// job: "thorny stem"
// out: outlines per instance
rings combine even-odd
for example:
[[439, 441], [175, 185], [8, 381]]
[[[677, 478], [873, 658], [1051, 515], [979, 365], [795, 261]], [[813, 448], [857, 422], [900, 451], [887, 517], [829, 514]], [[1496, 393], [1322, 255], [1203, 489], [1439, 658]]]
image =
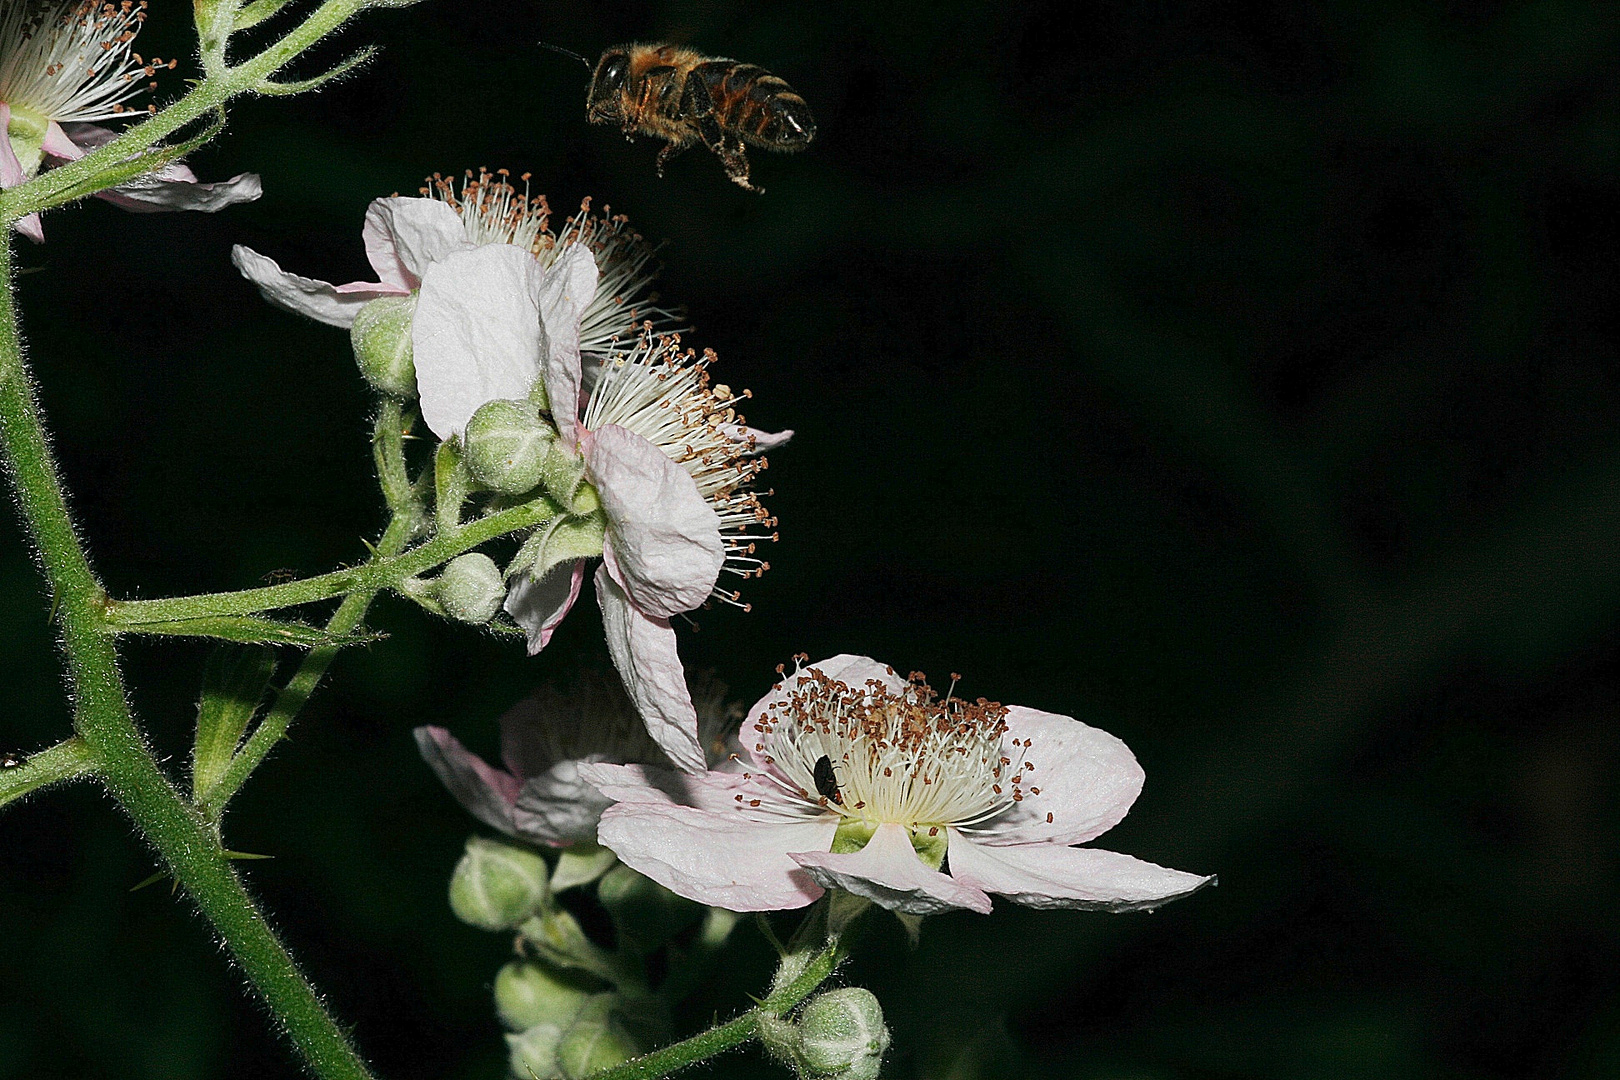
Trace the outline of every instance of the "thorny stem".
[[10, 237], [0, 244], [0, 446], [25, 524], [54, 594], [73, 698], [75, 731], [94, 758], [94, 771], [225, 941], [238, 963], [315, 1074], [327, 1080], [367, 1080], [371, 1074], [246, 892], [212, 827], [163, 773], [131, 714], [118, 663], [114, 638], [104, 631], [102, 613], [106, 595], [79, 542], [26, 368], [13, 300]]
[[590, 1074], [587, 1080], [656, 1080], [745, 1044], [757, 1036], [761, 1017], [780, 1018], [806, 998], [829, 977], [847, 955], [843, 947], [836, 939], [821, 949], [795, 978], [769, 995], [763, 1002], [732, 1020], [687, 1039], [618, 1065]]

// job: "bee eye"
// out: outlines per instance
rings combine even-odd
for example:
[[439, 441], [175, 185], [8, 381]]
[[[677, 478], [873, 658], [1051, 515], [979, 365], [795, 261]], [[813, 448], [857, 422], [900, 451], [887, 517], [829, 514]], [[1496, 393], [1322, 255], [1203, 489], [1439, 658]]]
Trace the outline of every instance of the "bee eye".
[[629, 70], [629, 58], [620, 52], [605, 57], [599, 67], [595, 79], [597, 90], [601, 93], [616, 93], [622, 88]]

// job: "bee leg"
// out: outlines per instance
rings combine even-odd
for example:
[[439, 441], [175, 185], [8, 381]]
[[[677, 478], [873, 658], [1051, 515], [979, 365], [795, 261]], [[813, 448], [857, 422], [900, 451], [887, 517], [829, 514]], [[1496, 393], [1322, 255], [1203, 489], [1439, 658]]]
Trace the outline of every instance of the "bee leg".
[[659, 152], [656, 163], [656, 172], [659, 177], [663, 178], [667, 164], [687, 148], [691, 144], [687, 142], [672, 142], [666, 144]]
[[743, 144], [739, 141], [733, 141], [716, 150], [730, 180], [745, 189], [762, 195], [765, 189], [752, 184], [749, 179], [749, 165]]

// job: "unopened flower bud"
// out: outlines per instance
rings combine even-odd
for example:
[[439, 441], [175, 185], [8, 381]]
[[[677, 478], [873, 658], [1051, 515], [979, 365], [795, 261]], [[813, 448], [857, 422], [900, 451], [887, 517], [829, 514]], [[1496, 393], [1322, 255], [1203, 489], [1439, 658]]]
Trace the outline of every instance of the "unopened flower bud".
[[556, 432], [540, 419], [533, 405], [516, 400], [493, 400], [482, 405], [468, 422], [465, 433], [468, 466], [476, 480], [493, 490], [508, 494], [524, 494], [541, 483], [543, 462], [556, 438]]
[[559, 1071], [571, 1080], [577, 1080], [599, 1070], [619, 1064], [640, 1053], [640, 1048], [624, 1027], [615, 1010], [618, 1000], [617, 995], [605, 993], [595, 995], [587, 1001], [574, 1021], [565, 1032], [556, 1050], [556, 1060]]
[[575, 1019], [590, 993], [578, 977], [545, 964], [532, 961], [514, 961], [505, 965], [497, 975], [494, 986], [494, 996], [497, 1012], [504, 1025], [515, 1031], [524, 1031], [541, 1024], [559, 1025], [558, 1033]]
[[798, 1022], [798, 1062], [804, 1075], [831, 1080], [876, 1080], [881, 1068], [882, 1058], [890, 1043], [890, 1034], [884, 1023], [881, 1006], [875, 996], [864, 988], [851, 987], [831, 991], [814, 999], [803, 1009]]
[[557, 1063], [557, 1048], [563, 1036], [563, 1026], [551, 1023], [542, 1023], [518, 1033], [505, 1035], [509, 1051], [509, 1067], [512, 1076], [521, 1080], [555, 1080], [564, 1076]]
[[467, 841], [465, 854], [456, 867], [449, 889], [450, 904], [457, 917], [468, 924], [491, 931], [507, 930], [517, 926], [537, 910], [548, 895], [548, 873], [545, 861], [535, 853], [500, 842], [474, 837]]
[[495, 615], [506, 596], [506, 585], [498, 567], [488, 556], [475, 552], [461, 555], [450, 561], [432, 583], [432, 594], [449, 616], [459, 621], [479, 625], [486, 623]]
[[361, 306], [351, 327], [351, 344], [362, 375], [372, 387], [384, 394], [406, 400], [415, 399], [417, 391], [411, 332], [416, 299], [412, 296], [380, 297]]

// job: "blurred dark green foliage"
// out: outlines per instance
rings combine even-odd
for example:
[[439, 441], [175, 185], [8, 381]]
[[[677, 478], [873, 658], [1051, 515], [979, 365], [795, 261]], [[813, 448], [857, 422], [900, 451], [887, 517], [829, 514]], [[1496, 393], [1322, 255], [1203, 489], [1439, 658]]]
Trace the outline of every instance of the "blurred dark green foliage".
[[[751, 700], [791, 653], [861, 652], [928, 673], [965, 672], [964, 691], [1073, 714], [1124, 736], [1150, 777], [1136, 811], [1102, 844], [1221, 879], [1221, 886], [1147, 917], [1033, 912], [931, 919], [917, 951], [884, 919], [847, 976], [879, 993], [896, 1033], [892, 1076], [1150, 1078], [1610, 1077], [1620, 1073], [1620, 924], [1616, 912], [1620, 600], [1620, 10], [1602, 3], [640, 4], [429, 3], [364, 19], [347, 38], [385, 46], [369, 71], [315, 98], [242, 104], [199, 172], [261, 171], [264, 200], [217, 216], [130, 217], [99, 203], [52, 214], [19, 288], [43, 395], [90, 547], [114, 593], [138, 597], [247, 586], [281, 567], [311, 574], [359, 557], [382, 521], [366, 450], [368, 404], [341, 333], [268, 309], [228, 266], [229, 245], [244, 241], [296, 271], [340, 281], [366, 276], [358, 229], [367, 200], [467, 166], [529, 170], [560, 211], [590, 193], [668, 244], [663, 286], [722, 357], [721, 377], [756, 391], [750, 421], [800, 432], [769, 470], [783, 537], [747, 614], [712, 612], [682, 648]], [[507, 946], [452, 919], [444, 884], [472, 827], [416, 758], [409, 729], [434, 721], [491, 751], [494, 717], [538, 680], [604, 659], [592, 612], [575, 615], [543, 658], [389, 602], [375, 616], [389, 640], [352, 653], [227, 819], [230, 846], [275, 856], [244, 870], [316, 981], [387, 1077], [498, 1077], [504, 1061], [487, 989]], [[109, 800], [79, 785], [0, 814], [0, 1077], [291, 1077], [296, 1067], [182, 898], [131, 887], [154, 867]], [[669, 39], [767, 65], [804, 93], [821, 127], [807, 155], [755, 158], [763, 198], [736, 190], [700, 148], [654, 179], [655, 146], [583, 123], [584, 71], [533, 43], [541, 39], [588, 53], [625, 39]], [[0, 544], [0, 749], [35, 749], [68, 730], [40, 581], [9, 517]], [[140, 715], [180, 772], [206, 650], [143, 642], [126, 650]], [[702, 1009], [734, 1010], [764, 983], [767, 953], [745, 927], [745, 948]], [[163, 0], [141, 42], [149, 53], [186, 53], [185, 6]], [[722, 1061], [717, 1074], [759, 1076], [769, 1067], [753, 1052]]]

